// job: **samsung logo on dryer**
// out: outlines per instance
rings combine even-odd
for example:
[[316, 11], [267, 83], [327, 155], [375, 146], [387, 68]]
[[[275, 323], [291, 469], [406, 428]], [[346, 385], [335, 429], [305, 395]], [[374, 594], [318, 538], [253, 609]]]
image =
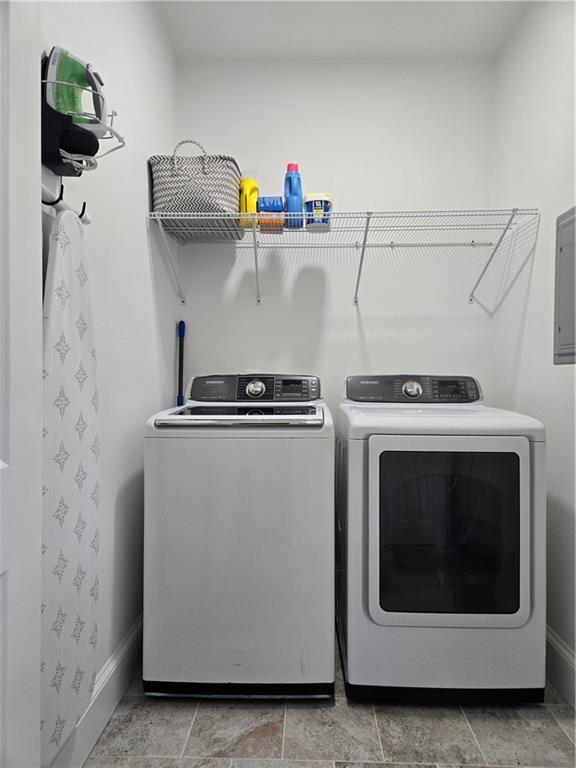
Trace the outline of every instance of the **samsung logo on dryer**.
[[211, 379], [210, 380], [206, 380], [205, 379], [204, 384], [210, 385], [215, 384], [224, 384], [224, 380], [222, 379]]
[[381, 382], [379, 380], [375, 380], [361, 379], [360, 382], [360, 384], [374, 385], [377, 385]]

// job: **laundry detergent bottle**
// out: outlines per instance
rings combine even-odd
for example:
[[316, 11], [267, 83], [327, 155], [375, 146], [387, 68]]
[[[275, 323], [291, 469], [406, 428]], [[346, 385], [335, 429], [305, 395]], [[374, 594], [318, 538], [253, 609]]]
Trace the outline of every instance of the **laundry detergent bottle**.
[[[242, 178], [240, 185], [240, 213], [245, 214], [252, 213], [257, 214], [257, 204], [259, 193], [259, 186], [257, 180], [254, 178], [255, 174], [253, 171], [247, 171]], [[244, 216], [239, 220], [242, 227], [250, 229], [253, 225], [253, 221], [252, 217]]]
[[303, 202], [302, 185], [298, 163], [288, 163], [284, 186], [285, 208], [286, 213], [291, 215], [286, 216], [285, 227], [290, 228], [303, 228]]

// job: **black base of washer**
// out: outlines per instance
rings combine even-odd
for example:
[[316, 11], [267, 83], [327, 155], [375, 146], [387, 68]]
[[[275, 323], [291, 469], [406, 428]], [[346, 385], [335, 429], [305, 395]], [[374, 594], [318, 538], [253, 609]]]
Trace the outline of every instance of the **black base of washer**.
[[323, 698], [332, 698], [334, 694], [334, 683], [278, 684], [211, 683], [176, 682], [164, 681], [151, 681], [143, 680], [144, 694], [155, 696], [164, 696], [210, 698], [267, 699], [274, 698], [278, 699]]
[[348, 698], [355, 701], [367, 701], [408, 702], [431, 704], [482, 704], [527, 703], [541, 703], [544, 699], [545, 688], [503, 689], [466, 689], [390, 687], [366, 685], [354, 685], [346, 682], [345, 687]]

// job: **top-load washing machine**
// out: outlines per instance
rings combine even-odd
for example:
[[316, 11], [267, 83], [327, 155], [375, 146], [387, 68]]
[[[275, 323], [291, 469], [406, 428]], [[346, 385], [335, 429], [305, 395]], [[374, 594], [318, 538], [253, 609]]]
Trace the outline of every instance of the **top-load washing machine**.
[[348, 695], [357, 698], [487, 700], [541, 701], [545, 682], [545, 432], [542, 424], [531, 417], [483, 405], [479, 383], [469, 376], [393, 376], [351, 376], [347, 381], [347, 397], [335, 414], [337, 449], [337, 618]]
[[143, 677], [145, 693], [159, 695], [307, 697], [332, 695], [334, 680], [334, 434], [331, 414], [321, 398], [320, 381], [312, 375], [205, 375], [192, 379], [186, 405], [158, 413], [148, 421], [145, 442], [145, 501]]

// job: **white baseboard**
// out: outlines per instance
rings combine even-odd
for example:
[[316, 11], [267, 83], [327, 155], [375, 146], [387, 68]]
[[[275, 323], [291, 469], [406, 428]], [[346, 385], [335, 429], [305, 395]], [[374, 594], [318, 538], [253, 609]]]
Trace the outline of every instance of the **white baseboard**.
[[130, 682], [138, 671], [141, 661], [142, 618], [140, 617], [133, 625], [114, 652], [106, 661], [97, 676], [93, 695], [90, 704], [73, 732], [55, 759], [49, 768], [81, 768], [88, 757], [97, 740], [125, 692]]
[[575, 703], [575, 676], [576, 672], [575, 653], [573, 649], [549, 626], [547, 626], [547, 644], [546, 653], [547, 677], [573, 707]]

